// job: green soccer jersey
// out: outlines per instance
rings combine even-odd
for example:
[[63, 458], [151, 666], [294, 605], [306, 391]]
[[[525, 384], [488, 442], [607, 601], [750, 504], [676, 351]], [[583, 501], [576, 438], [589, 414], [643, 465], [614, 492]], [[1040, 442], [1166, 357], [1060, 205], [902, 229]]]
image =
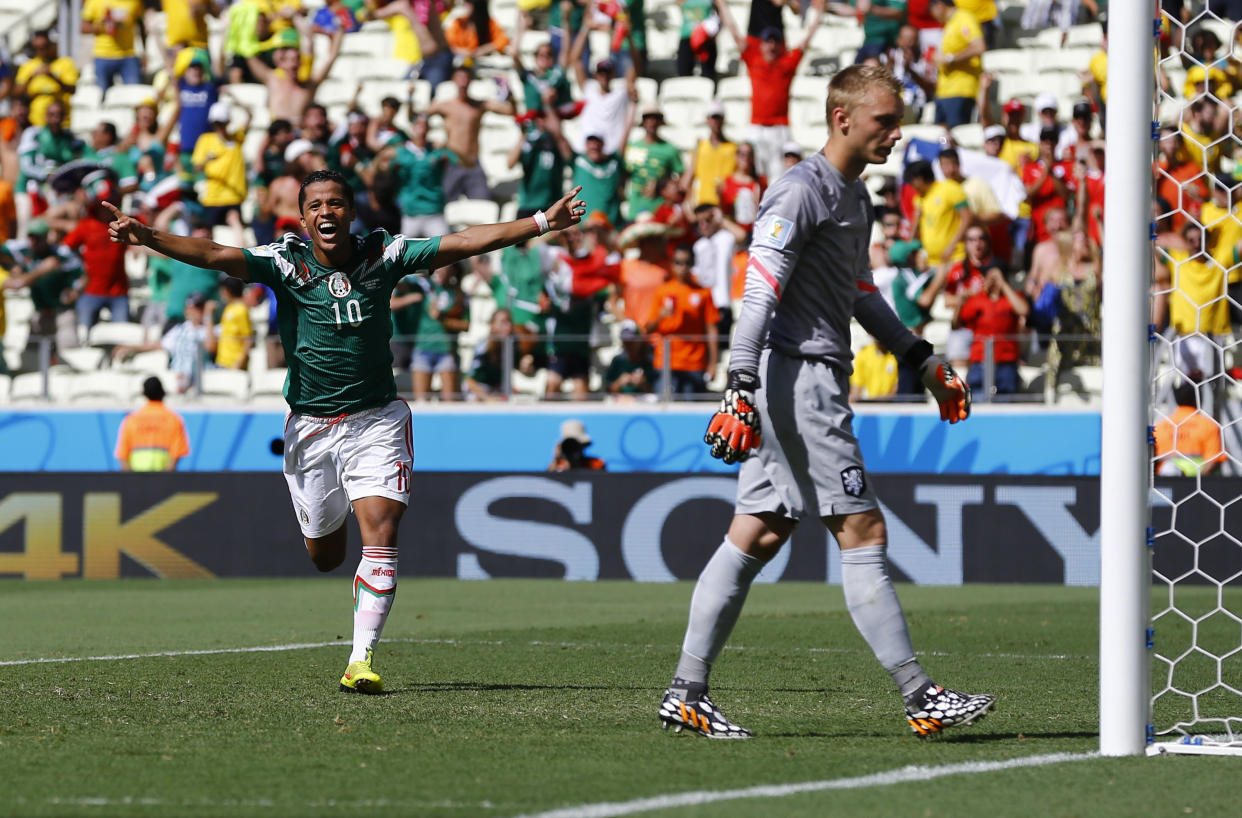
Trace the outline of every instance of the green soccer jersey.
[[311, 243], [289, 233], [274, 244], [244, 250], [250, 280], [267, 285], [277, 293], [277, 323], [289, 366], [284, 395], [294, 413], [318, 416], [330, 416], [357, 412], [387, 404], [396, 398], [389, 342], [393, 331], [389, 300], [399, 278], [420, 271], [429, 271], [439, 250], [440, 237], [414, 240], [378, 229], [366, 235], [352, 235], [353, 255], [345, 268], [330, 268], [316, 261]]
[[684, 172], [684, 166], [679, 149], [666, 141], [648, 142], [644, 136], [642, 141], [632, 142], [626, 147], [625, 158], [626, 169], [630, 175], [628, 196], [629, 208], [628, 218], [634, 221], [641, 212], [652, 212], [663, 202], [656, 184], [663, 177]]
[[420, 148], [412, 143], [408, 143], [399, 148], [391, 163], [390, 170], [397, 187], [397, 203], [403, 215], [420, 216], [443, 213], [445, 206], [443, 180], [445, 169], [449, 161], [449, 154], [441, 149]]
[[605, 156], [600, 163], [593, 162], [586, 154], [576, 154], [573, 160], [572, 185], [583, 187], [579, 197], [587, 203], [587, 212], [602, 211], [613, 225], [620, 225], [620, 208], [623, 171], [621, 159], [615, 154]]

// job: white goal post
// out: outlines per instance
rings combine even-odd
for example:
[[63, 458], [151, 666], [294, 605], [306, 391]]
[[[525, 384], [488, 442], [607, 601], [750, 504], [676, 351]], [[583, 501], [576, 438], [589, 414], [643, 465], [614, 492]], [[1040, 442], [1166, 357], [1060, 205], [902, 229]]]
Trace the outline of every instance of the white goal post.
[[[1136, 0], [1110, 4], [1108, 24], [1108, 78], [1104, 256], [1106, 291], [1102, 315], [1104, 377], [1101, 462], [1100, 709], [1100, 754], [1107, 756], [1181, 754], [1242, 755], [1242, 528], [1232, 507], [1242, 508], [1236, 435], [1229, 428], [1239, 405], [1229, 359], [1238, 353], [1238, 327], [1222, 311], [1238, 303], [1238, 290], [1231, 297], [1226, 272], [1237, 265], [1221, 224], [1242, 223], [1242, 158], [1234, 108], [1221, 132], [1190, 119], [1193, 108], [1232, 109], [1236, 88], [1223, 92], [1225, 73], [1218, 80], [1189, 47], [1194, 37], [1215, 36], [1226, 56], [1237, 47], [1240, 21], [1225, 20], [1197, 1], [1188, 22], [1161, 17], [1158, 2]], [[1186, 476], [1155, 483], [1152, 444], [1157, 423], [1175, 426], [1169, 393], [1175, 383], [1190, 397], [1188, 412], [1206, 415], [1227, 429], [1225, 480], [1204, 479], [1201, 459], [1182, 455], [1174, 436], [1173, 451]], [[1155, 296], [1178, 302], [1182, 317], [1165, 330], [1152, 322]], [[1191, 158], [1169, 159], [1167, 170], [1154, 164], [1156, 141], [1163, 132]], [[1175, 238], [1154, 243], [1158, 223], [1191, 225], [1182, 246], [1172, 249]], [[1154, 195], [1158, 183], [1176, 183], [1177, 202]], [[1186, 193], [1193, 184], [1209, 192], [1201, 210]], [[1169, 284], [1152, 285], [1153, 257], [1161, 269], [1169, 271]], [[1202, 177], [1171, 173], [1178, 162], [1184, 168], [1201, 163]], [[1232, 553], [1222, 562], [1212, 558], [1223, 549]], [[1186, 358], [1185, 347], [1199, 350], [1195, 359]], [[1231, 179], [1214, 175], [1233, 169]]]
[[1108, 84], [1105, 183], [1104, 281], [1109, 282], [1102, 306], [1102, 354], [1104, 374], [1101, 451], [1100, 677], [1100, 752], [1106, 756], [1138, 755], [1145, 751], [1150, 712], [1148, 639], [1148, 601], [1151, 585], [1150, 557], [1146, 543], [1151, 469], [1147, 433], [1150, 396], [1148, 327], [1150, 320], [1148, 271], [1151, 267], [1152, 140], [1154, 115], [1154, 4], [1150, 2], [1110, 3], [1108, 22]]

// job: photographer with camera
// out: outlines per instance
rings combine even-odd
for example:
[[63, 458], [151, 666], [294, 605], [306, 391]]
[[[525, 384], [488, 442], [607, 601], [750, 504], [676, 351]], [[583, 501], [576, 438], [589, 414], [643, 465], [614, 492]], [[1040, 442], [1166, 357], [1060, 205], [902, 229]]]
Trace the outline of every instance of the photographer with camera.
[[554, 450], [554, 457], [547, 470], [551, 472], [562, 472], [575, 469], [606, 470], [606, 463], [601, 459], [587, 455], [584, 450], [592, 443], [581, 420], [568, 419], [561, 424], [560, 439]]

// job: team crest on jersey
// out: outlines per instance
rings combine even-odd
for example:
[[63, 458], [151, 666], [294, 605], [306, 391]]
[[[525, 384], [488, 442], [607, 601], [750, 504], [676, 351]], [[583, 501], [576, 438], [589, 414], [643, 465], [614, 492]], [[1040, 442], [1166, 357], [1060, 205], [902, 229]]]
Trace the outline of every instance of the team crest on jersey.
[[327, 279], [327, 286], [330, 294], [337, 298], [343, 298], [347, 296], [353, 291], [348, 277], [342, 271], [336, 271]]
[[857, 466], [852, 466], [840, 471], [841, 478], [844, 490], [848, 495], [855, 497], [861, 497], [865, 489], [865, 481], [863, 469]]
[[771, 216], [765, 229], [762, 233], [764, 244], [779, 249], [784, 248], [793, 232], [793, 222], [777, 216]]

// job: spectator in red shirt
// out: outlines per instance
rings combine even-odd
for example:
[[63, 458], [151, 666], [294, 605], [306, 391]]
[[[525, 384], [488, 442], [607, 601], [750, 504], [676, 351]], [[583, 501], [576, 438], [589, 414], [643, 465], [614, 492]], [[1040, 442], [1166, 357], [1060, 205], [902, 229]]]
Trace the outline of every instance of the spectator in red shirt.
[[1088, 235], [1098, 246], [1103, 246], [1103, 235], [1105, 183], [1104, 169], [1105, 151], [1103, 142], [1090, 142], [1089, 147], [1078, 145], [1075, 171], [1077, 184], [1076, 218], [1083, 222]]
[[748, 241], [762, 196], [768, 181], [757, 171], [754, 146], [746, 142], [738, 145], [736, 156], [736, 166], [733, 174], [721, 181], [719, 188], [720, 203], [725, 217], [725, 226], [732, 232], [739, 243]]
[[[989, 233], [983, 225], [977, 224], [967, 228], [964, 237], [967, 258], [951, 265], [943, 265], [928, 287], [933, 294], [943, 287], [945, 306], [949, 309], [957, 311], [966, 300], [984, 291], [986, 276], [995, 270], [1003, 275], [1004, 264], [993, 256]], [[965, 368], [970, 359], [973, 336], [969, 327], [955, 325], [947, 340], [947, 354], [952, 365], [959, 368]]]
[[741, 61], [746, 65], [752, 86], [752, 109], [750, 141], [755, 147], [757, 165], [760, 175], [766, 176], [769, 183], [778, 178], [785, 170], [783, 157], [784, 147], [790, 140], [789, 116], [791, 83], [802, 57], [822, 19], [822, 10], [818, 4], [814, 6], [802, 42], [793, 50], [786, 50], [783, 34], [779, 28], [771, 27], [761, 32], [759, 37], [743, 36], [725, 0], [717, 0], [717, 8], [723, 24], [729, 31], [741, 52]]
[[991, 342], [994, 367], [994, 394], [1015, 394], [1021, 387], [1018, 371], [1020, 344], [1017, 336], [1029, 311], [1027, 301], [1009, 285], [1000, 269], [993, 266], [985, 275], [983, 291], [975, 294], [960, 304], [953, 317], [952, 327], [970, 329], [973, 334], [967, 380], [973, 390], [980, 394], [983, 387], [987, 344]]
[[1025, 165], [1022, 170], [1022, 180], [1025, 186], [1027, 199], [1031, 207], [1031, 216], [1034, 239], [1037, 243], [1047, 240], [1050, 235], [1045, 223], [1046, 213], [1053, 208], [1066, 208], [1072, 197], [1071, 187], [1072, 181], [1070, 168], [1064, 163], [1057, 162], [1054, 155], [1058, 137], [1056, 129], [1044, 128], [1040, 134], [1038, 159]]
[[82, 194], [88, 197], [87, 212], [64, 238], [63, 244], [82, 256], [85, 286], [77, 301], [78, 323], [88, 328], [98, 321], [102, 309], [107, 306], [112, 322], [129, 322], [128, 280], [124, 264], [126, 245], [111, 242], [107, 225], [112, 219], [111, 214], [100, 203], [111, 198], [110, 184], [93, 193], [83, 189]]

